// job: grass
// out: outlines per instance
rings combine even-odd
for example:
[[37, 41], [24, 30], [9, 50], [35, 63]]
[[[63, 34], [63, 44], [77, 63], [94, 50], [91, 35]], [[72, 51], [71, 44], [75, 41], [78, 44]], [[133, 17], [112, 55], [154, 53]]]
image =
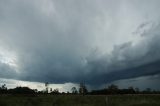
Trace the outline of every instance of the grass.
[[101, 96], [91, 95], [84, 96], [78, 95], [39, 95], [35, 96], [27, 95], [1, 95], [0, 98], [0, 106], [160, 106], [160, 95], [114, 95], [110, 96], [102, 95]]

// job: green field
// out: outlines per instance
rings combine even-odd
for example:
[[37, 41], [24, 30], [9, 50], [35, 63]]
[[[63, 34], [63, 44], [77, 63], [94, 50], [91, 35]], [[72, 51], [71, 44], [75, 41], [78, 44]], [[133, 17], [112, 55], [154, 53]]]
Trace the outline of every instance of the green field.
[[92, 96], [88, 95], [84, 96], [76, 95], [38, 95], [34, 96], [30, 95], [1, 95], [0, 98], [0, 106], [160, 106], [160, 95], [121, 95], [103, 96]]

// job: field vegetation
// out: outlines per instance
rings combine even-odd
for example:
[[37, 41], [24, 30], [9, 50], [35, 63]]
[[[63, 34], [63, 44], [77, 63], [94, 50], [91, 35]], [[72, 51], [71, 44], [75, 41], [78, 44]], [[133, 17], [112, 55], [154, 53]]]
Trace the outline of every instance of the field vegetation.
[[84, 95], [86, 96], [80, 95], [49, 95], [51, 94], [43, 95], [22, 95], [23, 94], [17, 95], [7, 95], [5, 94], [0, 96], [0, 106], [160, 106], [160, 95], [107, 95], [109, 96], [103, 95]]

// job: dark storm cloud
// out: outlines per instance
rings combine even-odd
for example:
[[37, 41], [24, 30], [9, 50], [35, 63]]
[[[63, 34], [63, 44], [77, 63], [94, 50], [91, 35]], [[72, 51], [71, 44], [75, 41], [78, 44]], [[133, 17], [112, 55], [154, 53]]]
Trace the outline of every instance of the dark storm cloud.
[[[125, 40], [127, 38], [120, 38], [120, 35], [116, 35], [117, 26], [122, 26], [118, 20], [122, 20], [126, 16], [117, 19], [117, 14], [121, 8], [120, 2], [109, 1], [103, 0], [99, 2], [95, 0], [91, 1], [72, 1], [74, 0], [66, 1], [42, 0], [32, 1], [8, 0], [6, 1], [0, 1], [0, 49], [3, 54], [2, 57], [7, 57], [4, 64], [1, 60], [0, 69], [0, 77], [17, 79], [21, 80], [45, 82], [46, 81], [54, 83], [64, 83], [68, 82], [79, 83], [80, 81], [84, 81], [89, 84], [102, 84], [107, 82], [111, 82], [116, 80], [132, 78], [149, 75], [153, 75], [159, 73], [159, 68], [158, 68], [160, 56], [160, 46], [159, 42], [160, 38], [159, 33], [160, 25], [156, 25], [152, 26], [144, 32], [138, 32], [150, 23], [143, 23], [139, 25], [135, 36], [139, 36], [141, 41], [135, 45], [133, 41]], [[3, 53], [5, 49], [9, 53], [14, 52], [16, 59], [16, 67], [18, 71], [12, 70], [13, 65], [6, 61], [13, 61], [12, 56], [8, 57]], [[106, 30], [110, 33], [105, 33], [107, 26], [104, 25], [106, 20], [109, 25], [112, 21], [114, 25], [110, 25], [112, 29]], [[102, 53], [104, 49], [110, 49], [114, 46], [112, 51], [109, 53]], [[120, 39], [120, 44], [110, 38], [114, 37]], [[106, 37], [100, 35], [107, 35], [107, 39], [101, 45], [101, 41]], [[112, 43], [110, 44], [106, 42], [116, 42], [116, 44]], [[100, 41], [96, 40], [100, 38]]]
[[3, 63], [0, 63], [0, 76], [3, 77], [12, 78], [16, 78], [17, 74], [13, 72], [15, 71], [9, 66]]
[[[22, 1], [16, 0], [18, 1], [1, 1], [1, 21], [0, 19], [1, 25], [1, 48], [6, 49], [10, 51], [15, 51], [17, 56], [17, 63], [19, 67], [19, 71], [17, 79], [29, 80], [44, 81], [50, 80], [53, 82], [59, 82], [59, 83], [63, 82], [72, 81], [77, 75], [85, 73], [80, 71], [83, 64], [81, 60], [87, 53], [92, 46], [91, 41], [92, 33], [94, 33], [89, 31], [92, 30], [92, 24], [97, 22], [91, 17], [95, 17], [99, 13], [93, 10], [94, 5], [85, 10], [90, 2], [86, 2], [85, 5], [81, 2], [70, 1], [68, 2], [64, 1], [63, 3], [59, 2], [50, 0], [44, 1], [45, 0], [38, 1], [32, 2], [34, 1]], [[8, 77], [8, 74], [5, 75]]]
[[[160, 66], [160, 61], [158, 61], [148, 64], [143, 65], [138, 67], [130, 68], [123, 70], [118, 70], [113, 72], [105, 73], [107, 74], [103, 73], [104, 74], [100, 73], [87, 80], [87, 82], [88, 80], [91, 85], [91, 83], [94, 84], [98, 84], [111, 83], [111, 82], [123, 79], [128, 79], [140, 77], [145, 76], [149, 76], [158, 75], [160, 73], [159, 69], [160, 71], [159, 64]], [[94, 79], [97, 79], [95, 80], [94, 81], [93, 83], [93, 78]]]
[[[121, 45], [115, 46], [111, 54], [109, 55], [105, 54], [107, 55], [99, 56], [97, 59], [95, 54], [94, 56], [93, 56], [88, 59], [88, 63], [87, 67], [90, 67], [87, 69], [94, 70], [89, 74], [93, 75], [87, 79], [89, 82], [90, 83], [100, 83], [111, 82], [116, 80], [125, 79], [135, 78], [137, 77], [146, 76], [155, 75], [160, 73], [160, 67], [159, 69], [160, 63], [160, 42], [159, 44], [160, 39], [159, 30], [160, 26], [159, 24], [156, 26], [154, 26], [149, 29], [151, 30], [149, 30], [139, 35], [143, 38], [141, 39], [144, 39], [142, 41], [135, 45], [132, 44], [132, 42], [125, 43]], [[142, 36], [141, 35], [144, 35], [144, 34], [145, 33], [145, 35], [146, 36]]]

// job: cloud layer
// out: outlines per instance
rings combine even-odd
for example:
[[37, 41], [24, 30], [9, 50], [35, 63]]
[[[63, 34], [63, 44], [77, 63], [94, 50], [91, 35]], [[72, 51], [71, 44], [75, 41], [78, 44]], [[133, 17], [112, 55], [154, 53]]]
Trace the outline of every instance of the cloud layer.
[[160, 25], [159, 26], [160, 15], [155, 11], [159, 10], [160, 1], [145, 2], [147, 1], [129, 1], [125, 0], [115, 1], [103, 0], [99, 1], [95, 0], [79, 1], [70, 0], [68, 1], [44, 0], [34, 0], [36, 1], [29, 0], [25, 1], [17, 0], [8, 0], [6, 1], [0, 1], [0, 77], [7, 78], [30, 81], [46, 82], [47, 81], [53, 83], [65, 83], [69, 82], [76, 83], [83, 81], [91, 85], [108, 83], [117, 80], [133, 78], [158, 74], [160, 73], [159, 69], [160, 61], [160, 42], [159, 44], [160, 37], [159, 33]]

